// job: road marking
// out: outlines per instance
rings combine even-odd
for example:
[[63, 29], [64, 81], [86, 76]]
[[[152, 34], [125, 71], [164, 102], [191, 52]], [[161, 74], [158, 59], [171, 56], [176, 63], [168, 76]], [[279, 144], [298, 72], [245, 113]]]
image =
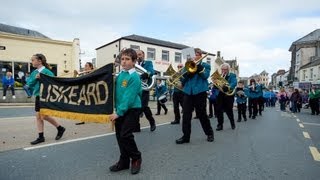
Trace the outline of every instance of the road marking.
[[299, 121], [300, 123], [300, 119], [296, 119], [298, 123]]
[[[73, 139], [68, 140], [54, 143], [41, 145], [28, 147], [24, 148], [23, 149], [27, 151], [30, 150], [32, 150], [46, 147], [58, 145], [63, 144], [74, 142], [86, 140], [91, 139], [107, 136], [113, 135], [116, 133], [114, 132], [110, 133], [109, 133], [98, 135], [86, 137], [81, 138]], [[157, 124], [157, 126], [167, 125], [165, 124], [170, 124], [170, 122], [165, 122], [167, 123]], [[142, 129], [151, 128], [149, 127], [151, 126], [147, 126], [145, 127], [140, 128]]]
[[24, 119], [35, 118], [35, 116], [27, 116], [23, 117], [12, 117], [0, 118], [0, 120], [11, 120]]
[[308, 139], [311, 139], [309, 133], [307, 132], [303, 132], [304, 137]]
[[299, 126], [302, 128], [304, 128], [304, 125], [301, 123], [299, 123]]
[[307, 125], [311, 125], [320, 126], [320, 124], [318, 123], [308, 123], [304, 122], [303, 124]]
[[316, 147], [309, 146], [309, 148], [313, 157], [315, 161], [320, 161], [320, 154], [317, 149]]

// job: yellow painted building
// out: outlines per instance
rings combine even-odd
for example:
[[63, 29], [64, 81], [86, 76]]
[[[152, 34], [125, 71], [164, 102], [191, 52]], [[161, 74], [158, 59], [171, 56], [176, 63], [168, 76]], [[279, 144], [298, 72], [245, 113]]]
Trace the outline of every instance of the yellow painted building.
[[13, 72], [15, 80], [19, 82], [26, 72], [32, 72], [34, 68], [32, 67], [31, 62], [31, 56], [37, 53], [41, 53], [45, 55], [47, 59], [47, 62], [50, 66], [52, 71], [58, 76], [72, 76], [73, 70], [79, 70], [79, 64], [80, 42], [76, 37], [73, 41], [66, 41], [54, 40], [50, 39], [43, 35], [35, 31], [30, 30], [6, 25], [0, 24], [0, 82], [3, 75], [8, 71]]

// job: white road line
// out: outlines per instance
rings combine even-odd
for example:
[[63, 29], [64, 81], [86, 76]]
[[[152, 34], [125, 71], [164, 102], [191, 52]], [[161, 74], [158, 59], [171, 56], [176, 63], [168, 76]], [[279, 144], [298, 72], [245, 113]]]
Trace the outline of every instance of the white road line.
[[31, 106], [0, 106], [0, 109], [4, 109], [9, 108], [9, 109], [20, 108], [33, 107], [35, 106], [33, 105]]
[[300, 123], [300, 119], [296, 119], [298, 123], [299, 121]]
[[320, 124], [318, 123], [308, 123], [304, 122], [303, 124], [307, 125], [311, 125], [320, 126]]
[[304, 125], [300, 123], [299, 122], [299, 126], [302, 128], [304, 128]]
[[309, 146], [309, 148], [313, 157], [315, 161], [320, 161], [320, 154], [316, 147]]
[[[27, 151], [30, 150], [32, 150], [46, 147], [58, 145], [63, 144], [74, 142], [86, 140], [91, 139], [107, 136], [109, 136], [115, 134], [115, 132], [111, 132], [113, 133], [109, 133], [98, 135], [92, 136], [80, 138], [68, 140], [54, 143], [41, 145], [28, 147], [24, 148], [23, 149]], [[165, 125], [171, 123], [169, 122], [165, 122], [167, 123], [157, 124], [157, 126], [160, 126]], [[151, 126], [147, 126], [145, 127], [140, 128], [142, 129], [151, 128], [149, 127]]]
[[306, 139], [311, 139], [309, 133], [308, 132], [304, 132], [303, 130], [303, 134]]
[[0, 118], [0, 120], [11, 120], [24, 119], [35, 118], [35, 116], [26, 116], [22, 117], [10, 117]]

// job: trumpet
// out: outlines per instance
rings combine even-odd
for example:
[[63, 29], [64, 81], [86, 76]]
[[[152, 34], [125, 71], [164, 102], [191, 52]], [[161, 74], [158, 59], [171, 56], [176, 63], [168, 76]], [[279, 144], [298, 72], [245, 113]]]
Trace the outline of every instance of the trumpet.
[[[226, 75], [221, 75], [218, 71], [217, 69], [211, 76], [211, 80], [212, 80], [214, 86], [215, 86], [222, 92], [228, 96], [230, 96], [234, 95], [235, 91], [235, 89], [231, 90], [230, 86], [227, 80], [225, 79]], [[226, 92], [225, 90], [224, 92], [223, 87], [227, 87], [228, 89]]]

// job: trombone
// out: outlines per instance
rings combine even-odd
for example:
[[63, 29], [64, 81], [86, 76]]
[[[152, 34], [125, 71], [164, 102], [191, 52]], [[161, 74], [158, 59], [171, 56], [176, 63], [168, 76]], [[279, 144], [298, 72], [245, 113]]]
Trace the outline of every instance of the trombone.
[[[194, 74], [197, 70], [197, 65], [205, 58], [210, 54], [208, 53], [207, 53], [199, 59], [195, 61], [188, 61], [185, 63], [185, 67], [180, 69], [180, 70], [174, 73], [170, 76], [172, 78], [169, 78], [168, 83], [176, 87], [175, 84], [179, 82], [177, 81], [180, 81], [180, 79], [185, 73], [189, 73]], [[169, 65], [169, 67], [168, 70], [170, 67]], [[178, 86], [177, 88], [179, 89]], [[172, 69], [172, 66], [171, 67]]]

